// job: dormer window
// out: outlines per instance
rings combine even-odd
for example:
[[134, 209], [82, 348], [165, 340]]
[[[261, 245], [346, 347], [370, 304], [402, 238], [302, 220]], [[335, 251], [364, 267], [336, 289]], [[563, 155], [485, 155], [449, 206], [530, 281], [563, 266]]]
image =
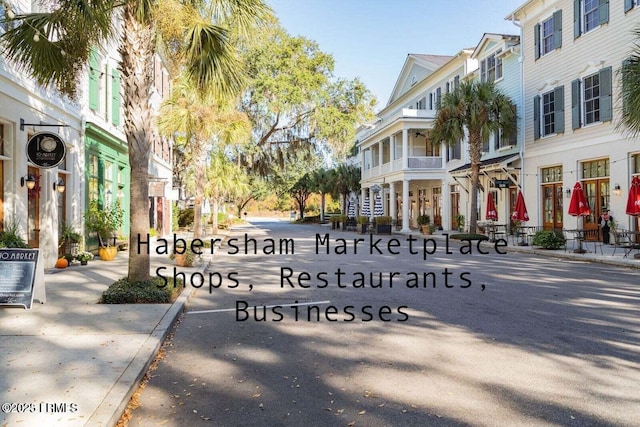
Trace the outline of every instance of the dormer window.
[[502, 78], [502, 58], [500, 55], [502, 52], [501, 48], [480, 62], [481, 82], [493, 82]]

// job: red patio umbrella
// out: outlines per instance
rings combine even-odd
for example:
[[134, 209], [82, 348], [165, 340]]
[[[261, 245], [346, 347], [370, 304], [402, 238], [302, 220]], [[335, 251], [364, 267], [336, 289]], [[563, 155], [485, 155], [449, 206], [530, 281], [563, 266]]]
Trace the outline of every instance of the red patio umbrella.
[[633, 216], [637, 216], [640, 215], [640, 177], [634, 176], [632, 180], [629, 192], [626, 209], [626, 214]]
[[489, 192], [487, 202], [486, 213], [485, 215], [487, 220], [491, 220], [494, 221], [498, 220], [498, 215], [495, 204], [493, 196], [493, 193]]
[[[572, 216], [578, 217], [582, 217], [587, 216], [591, 214], [590, 209], [580, 182], [578, 182], [574, 185], [569, 206], [568, 213]], [[573, 251], [576, 253], [584, 253], [585, 251], [582, 247], [582, 241], [583, 239], [579, 233], [578, 235], [578, 248]]]
[[523, 196], [520, 190], [518, 193], [514, 210], [512, 213], [511, 218], [514, 221], [527, 222], [529, 218], [527, 210]]
[[571, 197], [568, 212], [571, 216], [587, 216], [591, 214], [589, 206], [587, 202], [586, 197], [579, 181], [574, 185]]

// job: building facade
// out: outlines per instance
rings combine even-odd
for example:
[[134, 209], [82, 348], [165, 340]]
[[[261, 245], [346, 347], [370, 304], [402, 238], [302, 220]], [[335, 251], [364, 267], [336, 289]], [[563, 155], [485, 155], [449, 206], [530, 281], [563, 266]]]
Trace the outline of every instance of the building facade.
[[640, 8], [637, 1], [613, 1], [569, 0], [547, 1], [532, 0], [525, 3], [509, 17], [521, 26], [524, 79], [523, 102], [524, 108], [525, 160], [524, 177], [525, 197], [532, 223], [549, 228], [575, 228], [583, 225], [567, 213], [572, 187], [579, 182], [584, 190], [592, 214], [584, 218], [584, 228], [597, 228], [597, 220], [603, 209], [609, 209], [620, 228], [638, 229], [637, 219], [624, 214], [629, 185], [633, 176], [640, 174], [640, 146], [638, 139], [630, 136], [620, 124], [621, 86], [618, 72], [623, 62], [629, 55], [636, 40], [633, 30], [640, 24]]

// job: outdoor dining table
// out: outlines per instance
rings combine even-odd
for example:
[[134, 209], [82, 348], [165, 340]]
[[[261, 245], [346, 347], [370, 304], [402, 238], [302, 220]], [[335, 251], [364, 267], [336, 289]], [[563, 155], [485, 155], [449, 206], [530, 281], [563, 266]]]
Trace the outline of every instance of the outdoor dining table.
[[495, 242], [496, 238], [495, 239], [496, 234], [502, 235], [506, 235], [506, 224], [497, 224], [489, 223], [486, 225], [489, 235], [490, 239], [488, 240], [491, 242]]
[[588, 252], [583, 248], [583, 242], [585, 238], [585, 230], [583, 229], [565, 229], [564, 231], [571, 234], [575, 235], [575, 240], [577, 240], [578, 244], [578, 248], [574, 249], [573, 253], [584, 253]]

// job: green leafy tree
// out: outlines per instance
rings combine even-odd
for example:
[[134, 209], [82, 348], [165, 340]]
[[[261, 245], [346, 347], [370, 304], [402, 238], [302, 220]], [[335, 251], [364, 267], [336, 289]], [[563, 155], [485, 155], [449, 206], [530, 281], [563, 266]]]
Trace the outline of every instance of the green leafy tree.
[[492, 82], [465, 81], [452, 91], [444, 95], [430, 136], [434, 141], [443, 141], [451, 146], [464, 139], [465, 133], [468, 133], [469, 149], [469, 154], [471, 166], [470, 221], [470, 233], [476, 233], [478, 216], [477, 195], [479, 184], [479, 175], [483, 143], [489, 140], [490, 135], [500, 132], [506, 136], [514, 135], [517, 130], [517, 113], [515, 104], [505, 95], [498, 90]]
[[247, 191], [249, 186], [248, 178], [242, 169], [233, 163], [229, 159], [222, 150], [217, 150], [211, 155], [207, 170], [207, 176], [205, 191], [205, 196], [212, 201], [213, 227], [214, 233], [217, 233], [218, 227], [218, 215], [220, 203], [227, 198]]
[[361, 189], [360, 182], [361, 175], [360, 168], [354, 165], [342, 164], [332, 170], [330, 181], [332, 184], [332, 196], [341, 199], [343, 214], [348, 214], [344, 211], [347, 205], [347, 197], [353, 192], [357, 192]]
[[303, 220], [307, 201], [313, 192], [314, 185], [313, 180], [310, 173], [305, 173], [291, 188], [290, 192], [291, 196], [295, 199], [298, 206], [299, 212], [299, 219]]
[[302, 37], [293, 37], [277, 26], [272, 26], [265, 36], [246, 49], [244, 56], [248, 73], [251, 77], [243, 97], [241, 108], [252, 122], [253, 136], [251, 143], [242, 147], [242, 157], [245, 164], [266, 177], [276, 165], [282, 167], [285, 163], [302, 154], [310, 156], [328, 152], [340, 159], [346, 155], [354, 140], [357, 125], [372, 119], [375, 98], [359, 79], [348, 80], [333, 78], [334, 61], [332, 56], [321, 51], [316, 43]]
[[[221, 0], [199, 1], [159, 0], [83, 0], [49, 2], [49, 12], [15, 14], [0, 37], [5, 58], [19, 65], [41, 85], [54, 87], [63, 93], [71, 96], [75, 95], [79, 76], [85, 68], [92, 48], [103, 45], [119, 34], [120, 69], [124, 99], [124, 130], [128, 146], [130, 169], [130, 243], [132, 248], [137, 246], [139, 236], [145, 236], [149, 229], [148, 208], [148, 169], [154, 130], [150, 98], [153, 79], [153, 59], [156, 52], [162, 52], [174, 69], [185, 69], [196, 86], [203, 90], [210, 89], [220, 94], [236, 93], [242, 85], [242, 69], [234, 48], [230, 41], [230, 28], [246, 30], [270, 17], [270, 9], [260, 0]], [[150, 258], [146, 251], [132, 251], [129, 256], [128, 277], [130, 281], [144, 281], [150, 278]]]

